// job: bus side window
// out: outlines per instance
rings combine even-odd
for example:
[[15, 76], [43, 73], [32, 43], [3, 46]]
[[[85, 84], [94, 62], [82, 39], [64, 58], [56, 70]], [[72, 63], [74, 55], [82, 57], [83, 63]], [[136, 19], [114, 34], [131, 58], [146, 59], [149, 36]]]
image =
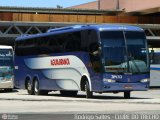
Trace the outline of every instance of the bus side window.
[[88, 52], [88, 46], [89, 42], [88, 35], [88, 30], [85, 30], [81, 31], [81, 42], [79, 44], [81, 45], [80, 48], [81, 51]]
[[94, 43], [89, 46], [89, 47], [90, 61], [91, 59], [92, 66], [95, 71], [96, 72], [100, 72], [101, 65], [100, 62], [100, 57], [98, 51], [99, 53], [98, 47], [99, 49], [99, 45], [96, 43]]
[[154, 65], [159, 64], [160, 64], [160, 48], [154, 47], [150, 47], [149, 50], [149, 51], [150, 64], [156, 64]]
[[48, 53], [52, 53], [57, 52], [58, 54], [58, 50], [56, 49], [57, 47], [56, 48], [57, 44], [55, 37], [56, 38], [55, 36], [50, 36], [48, 39], [47, 43], [47, 47], [46, 45], [47, 49], [51, 52]]
[[65, 49], [66, 52], [70, 52], [79, 51], [80, 49], [81, 43], [80, 45], [81, 41], [81, 36], [80, 32], [75, 32], [71, 33], [66, 33], [65, 36], [67, 37], [63, 38], [66, 40]]

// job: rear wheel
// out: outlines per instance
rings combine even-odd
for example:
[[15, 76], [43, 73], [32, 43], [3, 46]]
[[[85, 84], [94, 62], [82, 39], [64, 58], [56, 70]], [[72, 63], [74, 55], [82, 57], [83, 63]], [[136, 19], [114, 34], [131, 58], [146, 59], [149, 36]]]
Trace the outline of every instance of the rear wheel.
[[33, 86], [30, 79], [29, 81], [28, 79], [27, 84], [27, 91], [29, 95], [33, 95], [34, 93]]
[[90, 91], [89, 83], [90, 82], [86, 81], [85, 88], [86, 94], [86, 98], [92, 98], [93, 96], [93, 92]]
[[62, 91], [64, 90], [60, 91], [61, 95], [66, 96], [76, 96], [78, 92], [79, 91]]
[[37, 95], [47, 95], [48, 93], [48, 91], [42, 90], [39, 89], [39, 84], [38, 80], [34, 80], [34, 94]]
[[125, 99], [129, 99], [131, 94], [131, 92], [130, 91], [126, 91], [125, 93], [124, 91], [124, 97]]

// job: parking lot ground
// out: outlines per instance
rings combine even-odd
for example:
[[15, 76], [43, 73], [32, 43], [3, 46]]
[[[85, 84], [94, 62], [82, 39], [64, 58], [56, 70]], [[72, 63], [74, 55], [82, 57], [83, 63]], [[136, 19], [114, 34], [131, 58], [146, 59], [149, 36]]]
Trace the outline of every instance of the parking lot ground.
[[[74, 119], [75, 120], [75, 116], [78, 114], [83, 115], [83, 114], [88, 115], [92, 114], [96, 115], [99, 114], [101, 115], [106, 114], [110, 114], [114, 115], [115, 114], [120, 115], [118, 114], [129, 115], [133, 115], [133, 116], [138, 114], [143, 115], [147, 115], [149, 114], [158, 116], [160, 119], [160, 89], [151, 89], [148, 91], [141, 91], [133, 92], [131, 95], [131, 99], [124, 99], [123, 97], [123, 93], [113, 94], [112, 93], [98, 94], [95, 93], [93, 98], [91, 99], [86, 99], [85, 97], [85, 93], [80, 91], [76, 97], [67, 97], [61, 96], [59, 92], [51, 92], [47, 95], [46, 96], [42, 96], [28, 95], [27, 91], [25, 90], [16, 89], [12, 91], [14, 92], [6, 92], [0, 91], [0, 114], [3, 115], [4, 113], [8, 115], [17, 115], [20, 119], [22, 116], [23, 120], [45, 120], [43, 119], [49, 120], [53, 120], [54, 117], [55, 119], [56, 120], [70, 120]], [[69, 115], [68, 119], [67, 115]], [[151, 119], [146, 119], [149, 120]]]
[[88, 102], [101, 102], [120, 103], [135, 103], [152, 104], [160, 104], [160, 89], [151, 89], [148, 91], [135, 91], [131, 93], [131, 98], [129, 99], [124, 99], [123, 94], [123, 93], [114, 94], [112, 93], [108, 93], [100, 94], [94, 93], [94, 97], [91, 99], [86, 99], [85, 97], [85, 93], [80, 91], [76, 97], [67, 97], [61, 96], [59, 92], [50, 92], [48, 95], [44, 96], [28, 95], [27, 91], [26, 90], [14, 89], [13, 92], [6, 92], [0, 91], [0, 100], [13, 100], [30, 101], [71, 101]]

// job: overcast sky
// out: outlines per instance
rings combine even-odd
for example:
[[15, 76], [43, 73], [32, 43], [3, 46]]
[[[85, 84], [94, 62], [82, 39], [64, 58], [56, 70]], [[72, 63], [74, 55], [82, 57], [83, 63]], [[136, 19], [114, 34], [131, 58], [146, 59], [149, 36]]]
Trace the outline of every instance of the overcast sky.
[[56, 7], [58, 5], [65, 7], [68, 7], [81, 4], [89, 2], [95, 1], [97, 0], [0, 0], [0, 6], [13, 6], [28, 7], [49, 7], [53, 8], [51, 7]]

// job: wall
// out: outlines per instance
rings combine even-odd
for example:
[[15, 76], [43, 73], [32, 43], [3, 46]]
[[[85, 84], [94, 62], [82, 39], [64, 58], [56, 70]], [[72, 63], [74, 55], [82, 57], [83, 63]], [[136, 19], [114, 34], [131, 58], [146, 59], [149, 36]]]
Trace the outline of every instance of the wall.
[[100, 0], [100, 7], [101, 9], [110, 10], [115, 10], [117, 6], [117, 0]]
[[92, 2], [90, 2], [85, 4], [75, 5], [77, 6], [69, 7], [69, 8], [82, 9], [98, 9], [98, 2], [96, 1]]
[[160, 0], [120, 0], [120, 7], [121, 9], [125, 8], [126, 12], [128, 12], [141, 11], [155, 8], [159, 8], [160, 6]]
[[[119, 9], [125, 9], [126, 12], [136, 12], [145, 10], [149, 10], [153, 9], [156, 10], [153, 8], [159, 8], [154, 12], [158, 12], [156, 11], [160, 12], [160, 0], [119, 0]], [[109, 10], [107, 9], [113, 10], [117, 9], [118, 5], [118, 0], [100, 0], [100, 9], [102, 9]], [[97, 9], [98, 5], [98, 2], [96, 1], [94, 2], [88, 3], [80, 5], [70, 7], [73, 8], [89, 9]]]
[[128, 23], [145, 24], [160, 24], [160, 16], [141, 16], [118, 16], [100, 15], [84, 15], [66, 14], [42, 14], [24, 13], [0, 13], [0, 20], [3, 21], [15, 21], [32, 22], [69, 22], [86, 23]]

